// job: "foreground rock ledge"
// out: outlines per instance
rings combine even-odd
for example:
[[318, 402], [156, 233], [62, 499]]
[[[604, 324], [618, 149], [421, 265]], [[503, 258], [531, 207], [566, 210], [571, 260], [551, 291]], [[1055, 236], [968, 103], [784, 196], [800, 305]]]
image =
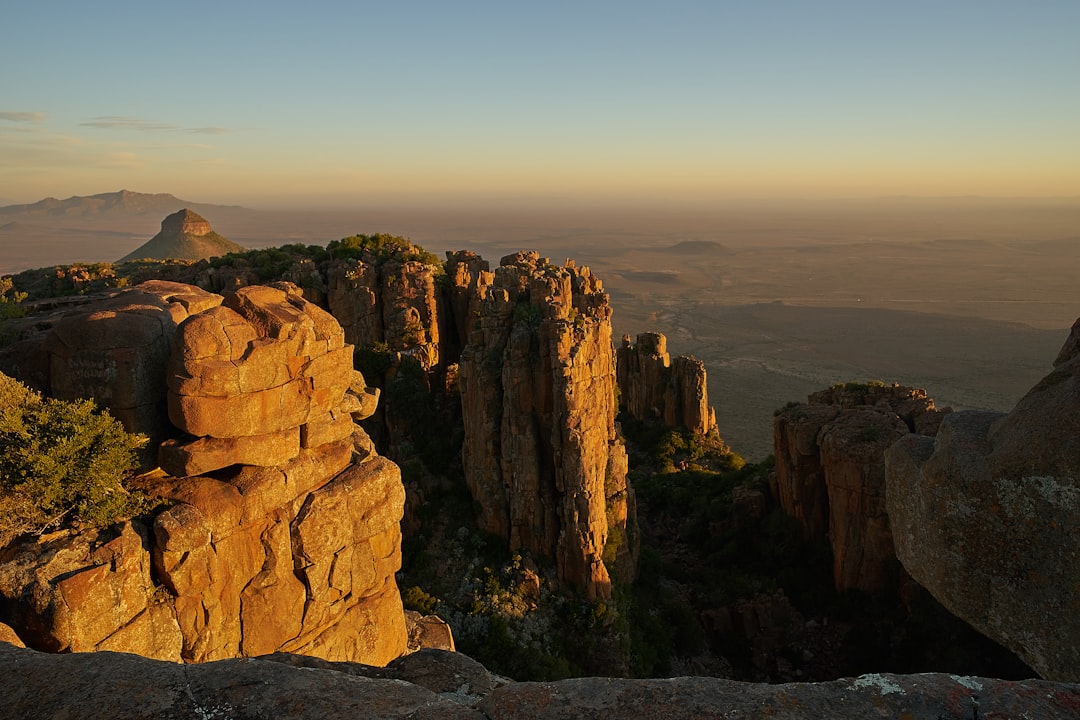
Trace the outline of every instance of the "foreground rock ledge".
[[1037, 680], [1015, 682], [935, 674], [913, 675], [871, 675], [822, 683], [767, 685], [697, 677], [651, 680], [583, 678], [548, 683], [513, 683], [490, 675], [482, 666], [461, 654], [429, 650], [399, 659], [385, 669], [288, 655], [227, 660], [196, 665], [181, 665], [112, 652], [53, 655], [0, 644], [0, 716], [31, 719], [65, 717], [118, 720], [213, 718], [465, 718], [577, 718], [630, 719], [726, 718], [788, 720], [828, 718], [909, 718], [913, 720], [1023, 719], [1073, 719], [1080, 715], [1080, 686]]

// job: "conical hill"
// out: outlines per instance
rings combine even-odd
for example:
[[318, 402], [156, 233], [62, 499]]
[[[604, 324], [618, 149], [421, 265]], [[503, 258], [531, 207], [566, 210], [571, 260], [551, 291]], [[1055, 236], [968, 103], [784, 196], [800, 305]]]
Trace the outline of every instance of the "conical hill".
[[162, 221], [160, 232], [144, 244], [119, 260], [120, 262], [141, 259], [183, 259], [196, 260], [219, 256], [232, 252], [243, 252], [245, 248], [225, 238], [212, 230], [209, 222], [195, 212], [185, 208], [168, 216]]

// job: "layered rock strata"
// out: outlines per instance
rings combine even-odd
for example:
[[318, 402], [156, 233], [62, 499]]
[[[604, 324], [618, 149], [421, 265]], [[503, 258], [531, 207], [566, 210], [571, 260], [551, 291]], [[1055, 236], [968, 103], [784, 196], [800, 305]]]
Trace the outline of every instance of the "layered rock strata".
[[170, 474], [182, 476], [199, 474], [238, 464], [269, 466], [285, 463], [299, 455], [300, 449], [351, 436], [354, 422], [344, 398], [352, 386], [364, 384], [354, 378], [352, 345], [346, 345], [341, 327], [330, 314], [303, 299], [295, 285], [283, 284], [279, 287], [248, 286], [227, 297], [222, 305], [210, 308], [181, 324], [173, 338], [168, 373], [168, 412], [173, 425], [197, 439], [170, 440], [161, 447], [161, 466]]
[[885, 501], [885, 449], [910, 432], [934, 433], [948, 411], [938, 410], [923, 390], [896, 385], [845, 385], [839, 386], [810, 395], [807, 403], [792, 404], [777, 413], [774, 423], [776, 470], [772, 491], [781, 508], [801, 522], [806, 539], [828, 538], [832, 548], [834, 584], [837, 590], [854, 589], [874, 593], [895, 587], [900, 578]]
[[[0, 616], [32, 647], [53, 651], [121, 650], [164, 659], [197, 662], [286, 650], [332, 659], [384, 664], [405, 652], [408, 636], [394, 574], [400, 567], [400, 524], [405, 494], [397, 466], [376, 454], [370, 440], [353, 419], [371, 414], [376, 397], [352, 368], [352, 349], [333, 317], [302, 298], [294, 285], [251, 286], [225, 298], [170, 286], [168, 298], [196, 297], [184, 307], [178, 300], [145, 311], [170, 336], [170, 352], [162, 364], [158, 345], [148, 345], [146, 365], [161, 373], [157, 393], [164, 397], [167, 382], [169, 417], [186, 436], [163, 442], [160, 453], [164, 470], [142, 478], [142, 490], [170, 501], [147, 525], [133, 521], [111, 530], [58, 533], [9, 545], [0, 561]], [[141, 287], [126, 296], [142, 299], [154, 289]]]
[[466, 480], [479, 509], [479, 527], [506, 539], [511, 547], [554, 559], [561, 583], [584, 591], [591, 598], [610, 596], [611, 580], [603, 559], [608, 542], [618, 543], [618, 549], [607, 548], [609, 559], [633, 551], [632, 492], [626, 483], [627, 453], [616, 431], [614, 394], [616, 382], [608, 298], [600, 281], [585, 268], [552, 265], [534, 252], [522, 252], [503, 258], [489, 286], [483, 272], [473, 275], [473, 289], [482, 299], [480, 314], [461, 356], [459, 381], [465, 427], [463, 458]]
[[672, 428], [683, 427], [696, 434], [704, 435], [716, 428], [715, 410], [708, 403], [706, 372], [704, 363], [692, 357], [680, 356], [672, 359], [667, 351], [666, 338], [662, 333], [651, 332], [638, 335], [635, 343], [627, 336], [623, 337], [621, 347], [616, 351], [618, 384], [621, 392], [620, 402], [623, 409], [638, 420], [657, 420]]
[[954, 614], [1013, 651], [1046, 679], [1080, 680], [1080, 529], [1077, 518], [1080, 511], [1080, 321], [1076, 322], [1051, 371], [1007, 414], [966, 410], [946, 417], [936, 438], [908, 435], [887, 451], [887, 506], [899, 558], [911, 576]]

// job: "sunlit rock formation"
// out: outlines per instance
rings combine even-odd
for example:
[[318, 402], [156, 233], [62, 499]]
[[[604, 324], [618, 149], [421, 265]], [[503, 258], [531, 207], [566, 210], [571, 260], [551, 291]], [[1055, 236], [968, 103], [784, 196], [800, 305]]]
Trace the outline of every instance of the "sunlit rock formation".
[[621, 396], [620, 401], [623, 409], [638, 420], [657, 420], [672, 428], [682, 427], [703, 436], [716, 428], [715, 412], [708, 402], [705, 364], [693, 357], [681, 356], [672, 359], [667, 350], [666, 337], [660, 333], [651, 332], [638, 335], [635, 343], [627, 336], [623, 337], [621, 347], [617, 349], [617, 375]]
[[352, 345], [346, 345], [340, 326], [330, 314], [303, 299], [295, 285], [283, 284], [278, 287], [250, 286], [229, 295], [222, 305], [208, 309], [182, 324], [174, 334], [167, 376], [169, 419], [189, 436], [162, 445], [161, 464], [168, 473], [180, 476], [195, 475], [238, 464], [270, 466], [288, 462], [298, 455], [301, 447], [312, 447], [348, 437], [353, 433], [353, 419], [344, 398], [352, 386], [365, 384], [354, 379]]
[[335, 260], [327, 267], [328, 307], [344, 328], [346, 341], [357, 346], [384, 342], [391, 349], [417, 359], [425, 370], [430, 370], [441, 363], [441, 302], [435, 266], [417, 261], [378, 260], [370, 255], [363, 260]]
[[[29, 646], [52, 651], [122, 650], [164, 659], [196, 662], [285, 650], [331, 659], [384, 664], [406, 651], [407, 631], [394, 573], [400, 568], [400, 527], [405, 495], [397, 466], [377, 454], [355, 419], [370, 414], [375, 397], [352, 367], [352, 351], [334, 317], [303, 299], [294, 285], [251, 286], [225, 298], [190, 288], [153, 284], [117, 294], [98, 311], [91, 305], [79, 314], [124, 351], [95, 353], [103, 341], [92, 332], [81, 342], [58, 321], [49, 348], [64, 340], [60, 359], [86, 371], [73, 393], [90, 392], [121, 369], [140, 368], [149, 380], [137, 385], [149, 400], [155, 385], [161, 401], [169, 387], [169, 415], [179, 436], [161, 444], [162, 471], [142, 479], [143, 489], [170, 501], [147, 525], [134, 521], [103, 531], [65, 531], [8, 546], [0, 563], [0, 612]], [[71, 383], [66, 365], [56, 366], [52, 383]], [[124, 325], [153, 340], [140, 348]], [[127, 396], [105, 395], [104, 405]], [[95, 362], [77, 362], [84, 354]]]
[[615, 430], [615, 373], [608, 297], [599, 281], [585, 268], [553, 265], [534, 252], [522, 252], [503, 258], [489, 287], [484, 272], [467, 274], [483, 304], [460, 359], [460, 385], [465, 426], [464, 461], [466, 480], [479, 509], [480, 527], [537, 556], [555, 558], [560, 581], [593, 597], [609, 597], [611, 583], [604, 552], [613, 566], [617, 555], [632, 551], [633, 520], [631, 491], [626, 483], [627, 453]]
[[898, 556], [908, 572], [954, 614], [1013, 651], [1046, 679], [1080, 680], [1080, 496], [1080, 321], [1076, 322], [1055, 363], [1053, 371], [1028, 392], [1008, 414], [966, 410], [946, 417], [936, 438], [909, 435], [887, 452], [887, 504]]
[[776, 469], [773, 495], [783, 509], [801, 522], [807, 539], [827, 537], [832, 547], [834, 585], [838, 590], [855, 589], [873, 593], [894, 587], [899, 579], [888, 514], [885, 507], [885, 471], [884, 450], [909, 432], [933, 433], [947, 411], [937, 410], [925, 391], [892, 384], [845, 384], [810, 395], [807, 403], [795, 403], [778, 411], [774, 423]]
[[4, 353], [2, 370], [50, 396], [65, 400], [93, 398], [124, 424], [127, 431], [144, 433], [157, 443], [171, 431], [166, 415], [163, 389], [172, 336], [178, 324], [189, 316], [219, 304], [223, 298], [190, 285], [156, 280], [93, 302], [77, 305], [36, 320], [31, 332]]

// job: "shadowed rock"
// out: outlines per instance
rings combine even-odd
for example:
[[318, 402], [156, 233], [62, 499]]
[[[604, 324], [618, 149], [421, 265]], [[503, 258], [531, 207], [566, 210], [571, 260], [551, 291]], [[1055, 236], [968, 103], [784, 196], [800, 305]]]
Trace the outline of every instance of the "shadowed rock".
[[18, 649], [0, 642], [0, 661], [6, 669], [0, 680], [0, 715], [22, 719], [73, 717], [88, 720], [204, 720], [208, 718], [300, 720], [310, 718], [351, 720], [355, 718], [483, 718], [479, 713], [416, 684], [393, 679], [378, 679], [327, 669], [315, 669], [260, 659], [235, 659], [197, 665], [181, 665], [113, 652], [53, 655]]
[[705, 364], [693, 357], [681, 356], [672, 359], [667, 351], [666, 338], [662, 333], [644, 333], [638, 335], [635, 343], [631, 342], [629, 336], [624, 336], [621, 347], [617, 349], [617, 371], [622, 407], [638, 420], [659, 420], [669, 427], [682, 427], [702, 436], [716, 427], [715, 412], [708, 402]]
[[772, 492], [783, 509], [801, 522], [806, 539], [828, 538], [832, 547], [834, 584], [837, 590], [856, 589], [873, 593], [896, 587], [900, 580], [885, 502], [885, 449], [909, 432], [933, 433], [949, 410], [938, 410], [923, 390], [903, 386], [876, 384], [843, 384], [810, 395], [807, 403], [792, 404], [777, 412], [774, 422], [776, 474]]
[[908, 435], [887, 451], [887, 504], [898, 556], [909, 573], [948, 609], [986, 635], [1008, 647], [1044, 677], [1059, 680], [1080, 679], [1080, 463], [1080, 322], [1075, 324], [1051, 372], [1024, 397], [1009, 414], [969, 411], [946, 416], [936, 439]]
[[77, 717], [87, 720], [178, 720], [216, 718], [433, 718], [651, 720], [740, 718], [746, 720], [796, 720], [894, 718], [929, 720], [983, 718], [1026, 718], [1030, 720], [1073, 720], [1080, 705], [1080, 687], [1037, 680], [1014, 682], [939, 674], [905, 675], [866, 675], [823, 683], [753, 684], [715, 678], [691, 677], [656, 680], [583, 678], [543, 683], [516, 683], [490, 675], [480, 664], [455, 653], [423, 651], [380, 668], [281, 654], [261, 658], [227, 660], [187, 667], [118, 653], [47, 655], [0, 643], [0, 713], [7, 717], [36, 718]]

